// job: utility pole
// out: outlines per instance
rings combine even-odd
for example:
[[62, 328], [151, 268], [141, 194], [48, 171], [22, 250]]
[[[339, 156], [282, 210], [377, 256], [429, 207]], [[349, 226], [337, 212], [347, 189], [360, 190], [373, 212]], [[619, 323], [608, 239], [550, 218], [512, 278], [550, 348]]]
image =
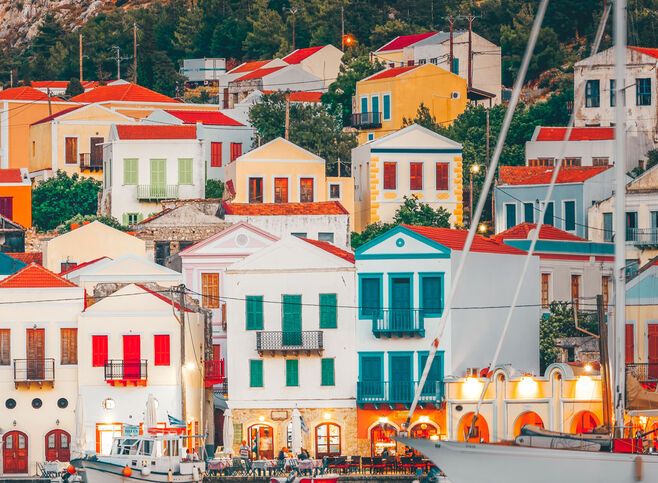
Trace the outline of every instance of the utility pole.
[[448, 16], [449, 26], [449, 33], [450, 31], [449, 40], [449, 66], [448, 71], [453, 72], [454, 47], [454, 20], [453, 16]]
[[137, 26], [135, 21], [133, 24], [133, 83], [137, 85]]
[[296, 7], [289, 7], [291, 8], [284, 7], [284, 11], [288, 11], [292, 16], [292, 51], [296, 50], [296, 13], [298, 12], [298, 8]]
[[117, 80], [120, 80], [121, 78], [120, 61], [121, 63], [120, 49], [118, 46], [114, 46], [111, 48], [115, 49], [116, 53], [117, 71]]
[[345, 34], [344, 15], [344, 5], [345, 4], [341, 3], [341, 50], [344, 51], [345, 49]]
[[290, 105], [289, 92], [286, 92], [286, 96], [285, 119], [285, 139], [289, 141], [290, 114]]
[[475, 21], [475, 16], [469, 14], [467, 18], [468, 20], [468, 83], [467, 83], [469, 90], [472, 86], [472, 63], [473, 59], [472, 40], [472, 26], [474, 19]]
[[180, 354], [181, 376], [181, 418], [187, 425], [186, 383], [186, 364], [185, 359], [186, 361], [185, 314], [185, 284], [180, 284], [175, 289], [179, 296], [179, 307], [180, 341]]
[[51, 99], [51, 95], [50, 88], [48, 88], [47, 91], [48, 100], [48, 104], [49, 116], [52, 116], [52, 110]]
[[82, 84], [83, 81], [83, 36], [81, 32], [79, 35], [79, 79]]

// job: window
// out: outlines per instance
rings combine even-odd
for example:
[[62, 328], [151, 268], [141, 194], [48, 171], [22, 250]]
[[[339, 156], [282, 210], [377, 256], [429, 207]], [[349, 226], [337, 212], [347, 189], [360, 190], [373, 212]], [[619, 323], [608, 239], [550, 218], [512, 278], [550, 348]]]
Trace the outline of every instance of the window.
[[171, 253], [171, 245], [169, 241], [155, 241], [155, 255], [154, 259], [157, 264], [164, 266]]
[[320, 316], [319, 328], [323, 329], [337, 328], [337, 294], [319, 294]]
[[286, 386], [291, 387], [299, 386], [299, 361], [296, 359], [286, 359]]
[[608, 166], [609, 164], [609, 158], [607, 157], [593, 157], [592, 160], [592, 165], [595, 166]]
[[553, 202], [549, 202], [546, 207], [544, 214], [544, 224], [554, 226], [554, 204]]
[[319, 232], [318, 235], [318, 240], [321, 241], [332, 243], [334, 243], [334, 233], [332, 232]]
[[563, 159], [563, 166], [569, 167], [576, 166], [581, 166], [581, 158], [579, 157], [568, 157]]
[[263, 387], [263, 360], [249, 360], [250, 378], [250, 387]]
[[638, 237], [638, 212], [626, 212], [626, 237], [627, 241], [637, 241]]
[[61, 346], [61, 365], [74, 365], [78, 363], [77, 350], [77, 328], [62, 328], [60, 332]]
[[305, 202], [314, 202], [314, 178], [300, 178], [300, 202], [304, 203]]
[[453, 57], [452, 61], [451, 72], [458, 75], [459, 73], [459, 58]]
[[336, 457], [341, 455], [341, 427], [334, 423], [322, 423], [315, 428], [315, 453], [316, 457], [320, 459], [325, 457]]
[[571, 274], [571, 298], [573, 305], [574, 310], [579, 310], [580, 287], [581, 279], [580, 275]]
[[421, 303], [422, 315], [425, 317], [437, 317], [441, 315], [443, 307], [443, 296], [442, 277], [439, 275], [420, 275]]
[[193, 185], [193, 159], [187, 158], [185, 159], [178, 159], [178, 185]]
[[613, 213], [603, 213], [603, 228], [604, 234], [603, 232], [605, 242], [613, 242]]
[[321, 386], [335, 386], [335, 360], [332, 358], [322, 358], [321, 361]]
[[336, 183], [333, 183], [329, 185], [329, 198], [333, 200], [337, 200], [341, 198], [341, 185]]
[[634, 324], [626, 324], [625, 329], [625, 364], [631, 364], [635, 362], [634, 336]]
[[375, 137], [374, 133], [368, 133], [367, 136], [367, 141], [372, 141], [376, 138]]
[[383, 121], [387, 121], [391, 119], [391, 95], [389, 94], [385, 94], [382, 96], [383, 110]]
[[78, 139], [75, 137], [65, 137], [65, 164], [77, 164], [78, 156]]
[[13, 197], [5, 196], [0, 198], [0, 215], [1, 215], [9, 219], [13, 219]]
[[248, 199], [249, 203], [263, 203], [263, 178], [257, 177], [250, 177], [248, 181], [249, 188]]
[[419, 65], [423, 65], [427, 63], [426, 60], [427, 59], [419, 59], [418, 63]]
[[592, 108], [596, 108], [600, 107], [600, 80], [588, 80], [585, 87], [586, 93], [585, 107]]
[[379, 102], [380, 100], [378, 95], [375, 95], [371, 97], [371, 111], [373, 114], [373, 118], [372, 116], [373, 121], [378, 122], [380, 121], [380, 107]]
[[444, 191], [449, 190], [449, 163], [441, 162], [436, 163], [436, 191]]
[[430, 58], [430, 60], [429, 60], [431, 64], [437, 65], [438, 63], [438, 58]]
[[154, 335], [154, 366], [170, 366], [170, 336], [165, 334], [166, 335]]
[[108, 335], [92, 335], [92, 367], [103, 367], [108, 358]]
[[305, 232], [292, 232], [291, 235], [300, 238], [308, 238], [308, 234]]
[[530, 202], [531, 203], [523, 203], [524, 211], [524, 221], [528, 223], [534, 223], [534, 203]]
[[576, 227], [576, 206], [575, 201], [564, 201], [564, 227], [565, 231], [575, 231]]
[[285, 346], [298, 346], [302, 345], [302, 295], [296, 295], [282, 294], [281, 312], [282, 328], [282, 344]]
[[235, 160], [242, 155], [242, 143], [231, 143], [230, 148], [230, 160], [233, 161]]
[[614, 79], [610, 79], [609, 83], [610, 97], [610, 107], [615, 107], [616, 105], [616, 80]]
[[360, 275], [360, 306], [361, 318], [371, 318], [380, 312], [382, 300], [382, 279], [380, 275]]
[[10, 329], [0, 329], [0, 365], [11, 365], [10, 337]]
[[366, 97], [361, 97], [360, 101], [361, 103], [361, 113], [365, 113], [368, 112], [368, 98]]
[[410, 190], [423, 190], [423, 162], [410, 162]]
[[128, 159], [124, 159], [123, 177], [123, 185], [138, 185], [138, 159], [134, 158], [130, 158]]
[[62, 262], [60, 265], [60, 273], [69, 271], [77, 266], [76, 262], [65, 261], [67, 262]]
[[222, 167], [222, 142], [211, 142], [211, 158], [210, 167]]
[[219, 308], [219, 273], [201, 273], [202, 297], [202, 306], [205, 308]]
[[505, 204], [505, 212], [506, 226], [506, 230], [516, 226], [516, 204], [512, 203], [507, 203], [509, 204]]
[[550, 293], [549, 289], [550, 285], [550, 279], [551, 275], [547, 273], [541, 273], [541, 303], [543, 308], [548, 308], [550, 303], [549, 296], [550, 298]]
[[274, 203], [288, 203], [289, 198], [288, 197], [288, 178], [276, 177], [274, 180]]
[[246, 296], [246, 330], [263, 330], [264, 325], [263, 304], [263, 296], [249, 295], [251, 296]]
[[393, 162], [384, 162], [384, 184], [383, 188], [386, 190], [395, 190], [397, 187], [397, 163]]
[[610, 287], [611, 277], [609, 276], [602, 276], [601, 282], [602, 286], [602, 292], [603, 306], [607, 309], [609, 303], [609, 299]]
[[641, 78], [636, 80], [636, 106], [650, 106], [652, 102], [651, 99], [651, 78]]
[[140, 222], [142, 217], [141, 213], [138, 213], [133, 212], [129, 213], [124, 213], [123, 218], [123, 224], [127, 226], [136, 224]]

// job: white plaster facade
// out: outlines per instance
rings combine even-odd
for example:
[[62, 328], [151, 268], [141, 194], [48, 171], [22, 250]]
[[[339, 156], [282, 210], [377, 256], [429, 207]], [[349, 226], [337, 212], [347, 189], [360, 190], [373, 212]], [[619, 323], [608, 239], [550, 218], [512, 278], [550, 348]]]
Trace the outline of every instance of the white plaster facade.
[[[323, 88], [326, 88], [335, 81], [337, 77], [342, 64], [341, 60], [344, 54], [341, 50], [330, 44], [328, 44], [317, 50], [295, 63], [307, 71], [323, 80]], [[293, 59], [299, 53], [309, 50], [314, 50], [314, 47], [306, 49], [297, 49], [282, 59], [284, 62], [293, 63]], [[307, 92], [310, 89], [300, 89]]]

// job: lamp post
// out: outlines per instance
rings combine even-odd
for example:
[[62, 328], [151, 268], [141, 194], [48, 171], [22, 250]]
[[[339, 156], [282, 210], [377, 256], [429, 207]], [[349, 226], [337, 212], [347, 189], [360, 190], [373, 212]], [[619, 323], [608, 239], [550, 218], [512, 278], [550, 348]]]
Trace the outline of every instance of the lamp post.
[[480, 164], [472, 164], [469, 170], [470, 177], [469, 175], [469, 224], [472, 223], [473, 219], [473, 176], [480, 172]]

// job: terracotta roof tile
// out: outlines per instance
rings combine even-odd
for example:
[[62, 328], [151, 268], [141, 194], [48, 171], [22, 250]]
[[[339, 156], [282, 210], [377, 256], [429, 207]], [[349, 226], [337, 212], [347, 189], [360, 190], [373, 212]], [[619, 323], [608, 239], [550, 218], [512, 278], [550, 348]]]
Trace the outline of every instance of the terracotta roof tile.
[[[48, 95], [32, 87], [26, 86], [11, 88], [0, 91], [0, 100], [30, 101], [48, 101]], [[50, 101], [59, 101], [62, 100], [56, 97], [50, 96]]]
[[196, 139], [197, 135], [196, 126], [192, 125], [177, 126], [167, 125], [117, 125], [116, 127], [119, 139], [128, 140], [154, 140], [177, 139]]
[[310, 92], [301, 91], [299, 92], [291, 92], [289, 95], [289, 100], [292, 102], [318, 103], [322, 102], [320, 101], [323, 94], [322, 92]]
[[224, 211], [227, 215], [256, 216], [279, 216], [312, 215], [347, 215], [348, 213], [343, 206], [339, 202], [335, 201], [304, 203], [231, 203], [224, 201], [222, 204]]
[[399, 36], [394, 39], [378, 49], [376, 52], [381, 52], [401, 50], [402, 49], [434, 35], [438, 32], [426, 32], [424, 33], [407, 35]]
[[5, 253], [13, 258], [21, 261], [27, 264], [35, 263], [39, 265], [43, 265], [43, 256], [42, 252], [16, 252], [12, 253]]
[[629, 46], [628, 48], [632, 50], [636, 51], [654, 58], [658, 59], [658, 48], [649, 48], [641, 47]]
[[235, 80], [235, 82], [250, 80], [259, 79], [275, 72], [279, 70], [284, 68], [286, 66], [280, 66], [278, 67], [261, 68], [254, 71], [250, 72], [243, 76]]
[[130, 83], [124, 84], [101, 86], [87, 92], [78, 95], [71, 98], [70, 101], [75, 102], [83, 102], [90, 103], [95, 102], [118, 101], [123, 101], [153, 103], [178, 103], [179, 101], [144, 87]]
[[[507, 239], [526, 239], [530, 238], [530, 232], [536, 228], [536, 224], [523, 222], [490, 238], [501, 243]], [[542, 225], [540, 233], [539, 239], [546, 240], [581, 241], [587, 241], [587, 240], [549, 225]]]
[[0, 288], [63, 288], [78, 287], [75, 284], [48, 270], [42, 266], [35, 263], [32, 263], [21, 270], [0, 281]]
[[284, 61], [289, 64], [298, 64], [307, 58], [321, 50], [325, 46], [316, 46], [312, 47], [297, 49], [282, 59]]
[[373, 75], [363, 80], [375, 80], [396, 77], [419, 67], [418, 64], [414, 66], [409, 66], [389, 68]]
[[21, 183], [23, 180], [20, 169], [16, 168], [11, 168], [9, 169], [0, 169], [0, 183]]
[[[499, 185], [536, 185], [549, 184], [553, 173], [554, 167], [507, 166], [506, 166], [501, 166], [499, 173]], [[562, 167], [559, 172], [556, 182], [559, 184], [564, 183], [581, 183], [607, 170], [610, 166]]]
[[179, 119], [186, 124], [194, 124], [198, 122], [206, 125], [229, 126], [244, 126], [243, 124], [228, 116], [218, 111], [186, 110], [164, 110], [169, 114]]
[[[69, 81], [54, 80], [46, 81], [32, 81], [30, 85], [34, 88], [42, 89], [53, 88], [64, 89], [68, 87]], [[99, 81], [84, 81], [80, 84], [82, 84], [83, 88], [88, 89], [94, 88], [100, 85]]]
[[60, 272], [60, 276], [68, 275], [69, 274], [82, 268], [89, 266], [98, 262], [106, 259], [111, 260], [111, 258], [106, 256], [104, 256], [82, 263], [81, 263], [67, 270]]
[[251, 72], [258, 69], [272, 61], [270, 60], [264, 60], [260, 61], [256, 61], [246, 62], [236, 67], [228, 72], [232, 74], [235, 73], [244, 73]]
[[306, 238], [301, 238], [305, 241], [317, 247], [353, 264], [355, 263], [355, 257], [353, 253], [349, 252], [338, 247], [328, 242], [310, 239]]
[[[569, 141], [587, 141], [610, 140], [614, 140], [614, 128], [610, 127], [578, 127], [572, 129], [570, 134]], [[537, 136], [536, 141], [563, 141], [567, 131], [567, 127], [541, 127]]]
[[[425, 237], [449, 248], [452, 250], [462, 251], [468, 234], [467, 230], [407, 225], [402, 225], [407, 228]], [[526, 255], [526, 252], [485, 237], [476, 234], [471, 247], [471, 251], [476, 252], [494, 253], [518, 255]]]

